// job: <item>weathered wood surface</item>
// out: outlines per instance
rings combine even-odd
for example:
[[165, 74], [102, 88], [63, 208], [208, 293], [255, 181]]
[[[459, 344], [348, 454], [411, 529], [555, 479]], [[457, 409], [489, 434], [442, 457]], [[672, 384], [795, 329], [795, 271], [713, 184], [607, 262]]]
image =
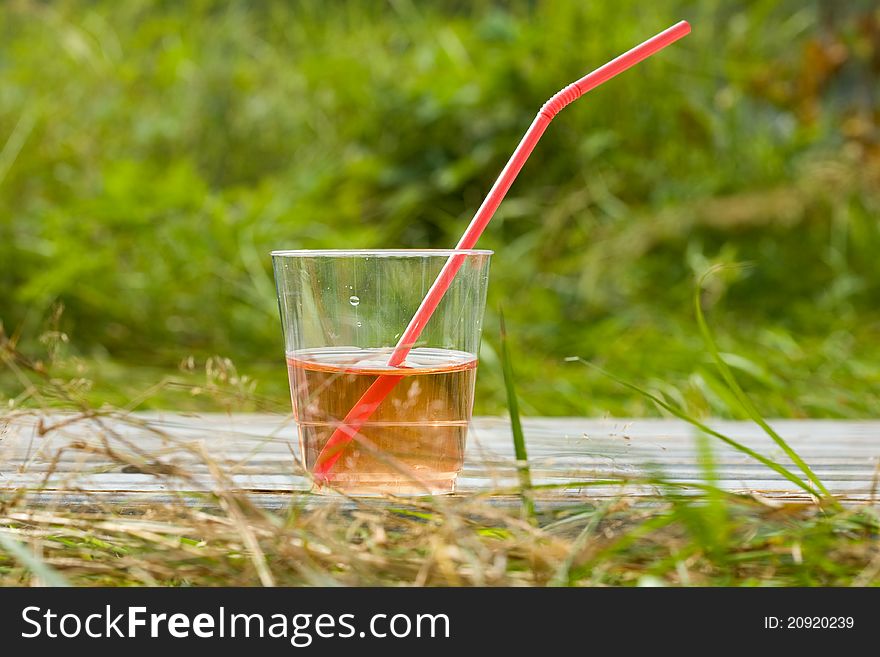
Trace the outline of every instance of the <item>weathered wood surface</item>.
[[[122, 501], [133, 504], [160, 501], [199, 503], [199, 493], [217, 488], [218, 475], [265, 506], [284, 506], [293, 492], [308, 492], [310, 484], [297, 463], [296, 427], [289, 418], [274, 415], [139, 413], [124, 418], [72, 419], [62, 416], [9, 415], [0, 419], [0, 496], [24, 492], [33, 503], [87, 504]], [[651, 495], [653, 489], [644, 485], [585, 485], [620, 474], [630, 477], [654, 473], [685, 484], [704, 481], [696, 456], [694, 430], [682, 421], [650, 419], [531, 418], [524, 422], [533, 483], [562, 485], [539, 495], [548, 504], [620, 495]], [[832, 492], [851, 502], [872, 501], [880, 469], [880, 422], [779, 420], [771, 423], [815, 470]], [[508, 422], [495, 418], [475, 418], [469, 437], [466, 463], [457, 488], [460, 494], [486, 493], [515, 488], [517, 479]], [[755, 493], [770, 498], [802, 499], [805, 494], [769, 469], [713, 439], [719, 485], [729, 490]], [[747, 422], [715, 421], [710, 425], [781, 463], [788, 463], [780, 449], [757, 427]], [[170, 465], [180, 469], [186, 476], [167, 474]], [[321, 503], [321, 496], [312, 496], [314, 503]], [[213, 473], [207, 462], [218, 464]]]

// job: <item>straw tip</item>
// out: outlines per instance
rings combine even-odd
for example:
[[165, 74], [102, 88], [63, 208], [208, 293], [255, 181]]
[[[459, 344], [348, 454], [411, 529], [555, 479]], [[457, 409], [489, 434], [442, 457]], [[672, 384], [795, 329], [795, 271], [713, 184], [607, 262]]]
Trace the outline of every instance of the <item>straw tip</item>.
[[682, 33], [683, 36], [691, 32], [691, 27], [690, 23], [686, 20], [680, 20], [674, 27]]

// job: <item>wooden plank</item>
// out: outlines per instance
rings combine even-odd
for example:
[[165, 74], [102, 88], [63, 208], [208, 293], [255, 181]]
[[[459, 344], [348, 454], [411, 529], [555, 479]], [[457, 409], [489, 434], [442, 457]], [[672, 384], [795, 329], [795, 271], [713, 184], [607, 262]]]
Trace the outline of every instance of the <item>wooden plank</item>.
[[[6, 415], [0, 419], [0, 495], [26, 491], [33, 502], [80, 504], [99, 501], [200, 503], [198, 495], [181, 496], [182, 492], [195, 493], [213, 490], [218, 485], [206, 464], [205, 453], [219, 465], [231, 486], [247, 493], [264, 506], [284, 506], [292, 492], [304, 493], [311, 487], [297, 462], [296, 427], [287, 417], [261, 414], [209, 414], [139, 413], [121, 418], [84, 418], [73, 422], [70, 416]], [[523, 421], [534, 483], [561, 486], [540, 496], [549, 504], [620, 495], [621, 486], [563, 485], [621, 476], [637, 476], [652, 472], [685, 484], [701, 482], [703, 478], [695, 456], [695, 433], [691, 426], [677, 420], [651, 419], [530, 418]], [[880, 465], [880, 422], [779, 420], [771, 423], [815, 470], [832, 492], [850, 501], [872, 500]], [[458, 484], [459, 493], [471, 494], [515, 488], [517, 480], [508, 422], [497, 418], [475, 418], [469, 435], [466, 463]], [[804, 499], [800, 490], [765, 467], [719, 442], [713, 443], [721, 487], [789, 499]], [[780, 449], [757, 427], [746, 422], [714, 421], [711, 426], [778, 461], [788, 463]], [[158, 476], [143, 472], [155, 466], [180, 468], [187, 477]], [[650, 495], [651, 487], [630, 486], [628, 494]], [[131, 463], [148, 464], [140, 470]], [[108, 450], [122, 458], [110, 458]]]

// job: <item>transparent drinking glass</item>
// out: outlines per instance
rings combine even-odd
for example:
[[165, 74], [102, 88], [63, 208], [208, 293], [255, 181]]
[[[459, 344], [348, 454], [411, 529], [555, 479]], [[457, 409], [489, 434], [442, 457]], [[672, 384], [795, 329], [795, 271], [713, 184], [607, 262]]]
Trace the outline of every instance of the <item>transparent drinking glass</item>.
[[[397, 382], [344, 447], [325, 478], [330, 487], [351, 494], [385, 494], [410, 495], [451, 493], [463, 464], [466, 434], [470, 423], [491, 250], [300, 250], [272, 252], [294, 415], [299, 433], [300, 456], [305, 468], [311, 472], [328, 441], [367, 390], [380, 376]], [[388, 366], [389, 356], [444, 265], [453, 255], [462, 261], [460, 269], [401, 366]]]

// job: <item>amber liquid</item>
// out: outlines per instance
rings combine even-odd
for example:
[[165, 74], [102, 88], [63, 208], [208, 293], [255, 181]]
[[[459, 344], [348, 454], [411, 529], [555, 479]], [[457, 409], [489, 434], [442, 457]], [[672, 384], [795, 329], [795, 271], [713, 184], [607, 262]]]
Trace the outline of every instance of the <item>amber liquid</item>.
[[324, 445], [371, 384], [381, 375], [400, 375], [400, 380], [362, 427], [356, 438], [348, 443], [328, 474], [331, 486], [349, 493], [362, 494], [434, 494], [451, 492], [463, 463], [466, 433], [471, 416], [477, 360], [473, 355], [457, 351], [421, 348], [413, 349], [402, 367], [390, 368], [386, 365], [391, 350], [345, 347], [297, 351], [286, 355], [295, 417], [299, 428], [301, 451], [306, 467], [311, 471]]

